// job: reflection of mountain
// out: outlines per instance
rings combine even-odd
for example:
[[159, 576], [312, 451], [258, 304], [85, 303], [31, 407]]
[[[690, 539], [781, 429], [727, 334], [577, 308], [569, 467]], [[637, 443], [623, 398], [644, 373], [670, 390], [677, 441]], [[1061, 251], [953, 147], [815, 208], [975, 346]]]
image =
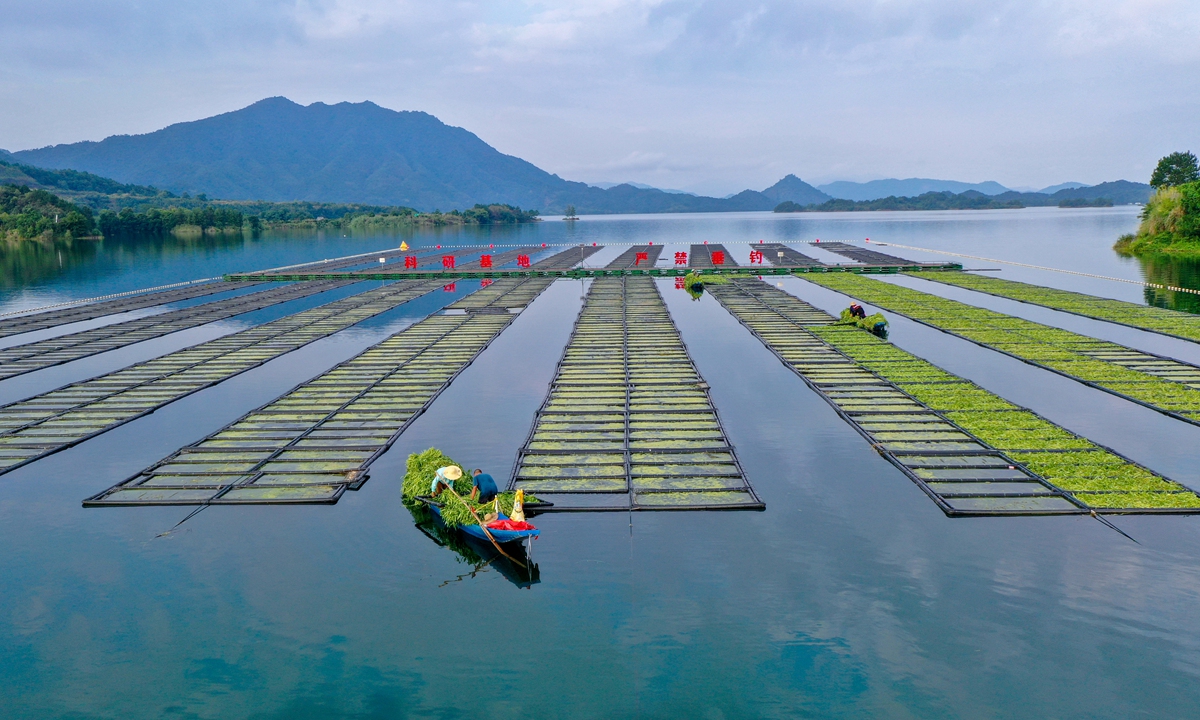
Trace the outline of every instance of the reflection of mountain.
[[537, 565], [532, 562], [522, 546], [512, 543], [504, 545], [505, 552], [527, 566], [521, 567], [502, 555], [492, 546], [447, 527], [423, 505], [413, 506], [406, 505], [418, 529], [438, 545], [450, 549], [458, 555], [461, 562], [471, 565], [474, 569], [447, 582], [457, 581], [473, 576], [489, 567], [493, 568], [515, 585], [522, 588], [528, 588], [540, 582], [540, 573]]
[[[1200, 259], [1185, 259], [1163, 255], [1139, 257], [1145, 279], [1149, 282], [1178, 287], [1200, 290]], [[1145, 293], [1146, 302], [1151, 305], [1191, 313], [1200, 314], [1200, 295], [1150, 288], [1146, 288]]]

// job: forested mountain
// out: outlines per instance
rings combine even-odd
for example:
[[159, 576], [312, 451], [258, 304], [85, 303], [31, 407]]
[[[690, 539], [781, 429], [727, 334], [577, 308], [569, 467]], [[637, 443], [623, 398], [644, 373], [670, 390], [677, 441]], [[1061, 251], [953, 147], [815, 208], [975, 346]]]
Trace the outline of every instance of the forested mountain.
[[426, 210], [470, 207], [477, 203], [506, 203], [551, 214], [572, 204], [583, 213], [680, 212], [771, 209], [794, 188], [802, 192], [796, 199], [812, 200], [802, 193], [816, 190], [795, 178], [778, 183], [772, 196], [750, 191], [725, 199], [670, 193], [623, 184], [605, 190], [560, 178], [518, 158], [501, 153], [465, 129], [452, 127], [423, 112], [395, 112], [369, 102], [299, 105], [281, 97], [263, 100], [243, 109], [194, 122], [180, 123], [146, 135], [111, 137], [99, 142], [81, 142], [13, 153], [14, 159], [40, 167], [80, 169], [128, 183], [157, 186], [178, 194], [201, 194], [230, 200], [309, 201], [405, 206]]
[[[784, 201], [803, 207], [827, 203], [835, 197], [790, 174], [764, 191], [746, 190], [725, 199], [675, 193], [623, 184], [604, 189], [562, 179], [521, 159], [501, 153], [465, 129], [449, 126], [425, 112], [395, 112], [369, 102], [301, 105], [277, 96], [242, 109], [197, 121], [176, 124], [150, 134], [113, 136], [99, 142], [81, 142], [1, 155], [10, 164], [0, 168], [1, 182], [25, 183], [13, 173], [95, 208], [142, 207], [149, 203], [188, 206], [190, 197], [243, 201], [337, 203], [414, 208], [422, 211], [460, 209], [503, 203], [550, 215], [571, 205], [584, 214], [771, 210]], [[913, 179], [830, 184], [845, 196], [850, 185], [871, 195], [893, 183], [938, 184], [937, 191], [982, 191], [1003, 203], [1029, 194], [1009, 192], [996, 183], [969, 184], [946, 181]], [[1088, 188], [1062, 191], [1051, 196], [1056, 204], [1063, 191], [1084, 198], [1105, 197], [1117, 202], [1144, 202], [1149, 187], [1121, 181]], [[56, 174], [42, 168], [65, 170]]]

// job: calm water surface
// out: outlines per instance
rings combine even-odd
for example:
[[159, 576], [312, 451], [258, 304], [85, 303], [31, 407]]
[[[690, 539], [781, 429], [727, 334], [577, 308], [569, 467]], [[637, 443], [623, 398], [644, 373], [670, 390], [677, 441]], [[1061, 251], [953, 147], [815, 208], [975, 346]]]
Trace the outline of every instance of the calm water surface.
[[[190, 511], [177, 508], [82, 509], [79, 502], [471, 290], [433, 295], [312, 345], [65, 452], [0, 477], [0, 715], [26, 718], [761, 717], [1064, 718], [1191, 717], [1200, 703], [1200, 519], [1181, 517], [1116, 518], [1137, 545], [1088, 518], [948, 519], [708, 296], [696, 303], [664, 281], [660, 286], [766, 511], [759, 513], [582, 514], [538, 517], [541, 583], [521, 590], [492, 567], [477, 568], [422, 534], [398, 499], [405, 456], [431, 446], [507, 478], [569, 333], [586, 283], [561, 280], [527, 309], [373, 468], [371, 481], [333, 507], [210, 507], [167, 536], [155, 539]], [[866, 238], [1135, 279], [1157, 270], [1115, 256], [1109, 246], [1137, 223], [1136, 209], [1048, 210], [776, 216], [768, 214], [586, 218], [578, 223], [406, 235], [409, 244], [652, 242], [668, 245], [664, 263], [687, 242], [725, 242], [741, 261], [745, 242]], [[198, 243], [171, 241], [5, 250], [0, 310], [396, 246], [400, 237], [269, 236]], [[1197, 429], [898, 318], [894, 341], [1194, 486]], [[101, 356], [0, 383], [0, 398], [15, 399], [125, 363]], [[1146, 295], [1135, 286], [1007, 267], [999, 275], [1141, 302]], [[148, 356], [279, 316], [269, 312], [234, 319], [194, 337], [123, 351]], [[785, 289], [832, 310], [844, 300], [801, 280], [787, 279]]]

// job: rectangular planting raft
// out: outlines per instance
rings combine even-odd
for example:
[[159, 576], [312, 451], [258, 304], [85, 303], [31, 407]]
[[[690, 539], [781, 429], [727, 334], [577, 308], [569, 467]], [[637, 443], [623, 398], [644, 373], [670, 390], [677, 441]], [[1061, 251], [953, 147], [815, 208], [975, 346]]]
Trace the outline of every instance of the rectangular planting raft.
[[195, 283], [176, 288], [141, 293], [58, 309], [25, 314], [0, 320], [0, 338], [23, 333], [36, 331], [111, 315], [238, 290], [258, 284], [251, 281], [229, 282], [210, 281]]
[[191, 328], [226, 319], [351, 284], [351, 280], [300, 283], [276, 287], [164, 313], [135, 319], [25, 344], [0, 349], [0, 380], [62, 364]]
[[802, 276], [809, 281], [910, 318], [921, 323], [1107, 392], [1192, 424], [1200, 424], [1200, 367], [1191, 364], [966, 304], [927, 293], [853, 274]]
[[[552, 280], [534, 279], [504, 279], [478, 291], [466, 302], [460, 301], [390, 337], [349, 360], [119, 484], [84, 501], [85, 507], [112, 505], [185, 505], [208, 504], [334, 503], [348, 487], [358, 487], [367, 479], [367, 468], [440, 393]], [[514, 311], [485, 312], [492, 308], [510, 308]]]
[[995, 296], [1035, 305], [1200, 343], [1200, 315], [1064, 290], [993, 277], [963, 272], [950, 272], [943, 274], [921, 274], [912, 276], [960, 287]]
[[852, 326], [833, 325], [833, 317], [787, 293], [758, 280], [740, 279], [709, 288], [710, 293], [872, 444], [875, 449], [925, 491], [946, 514], [953, 516], [1031, 515], [1098, 513], [1200, 513], [1200, 498], [1194, 492], [1068, 430]]
[[646, 510], [763, 509], [763, 505], [749, 485], [708, 395], [708, 388], [693, 364], [652, 279], [633, 276], [594, 279], [545, 401], [536, 416], [530, 435], [519, 454], [509, 489], [522, 488], [554, 503], [553, 510]]
[[149, 413], [167, 404], [259, 366], [275, 358], [440, 288], [440, 283], [404, 281], [365, 292], [140, 363], [95, 378], [73, 383], [37, 396], [0, 407], [0, 475], [77, 444]]
[[[514, 278], [494, 282], [448, 306], [443, 313], [428, 317], [218, 431], [106, 491], [84, 501], [85, 506], [312, 503], [335, 503], [347, 487], [358, 488], [366, 479], [367, 468], [440, 393], [522, 310], [554, 280]], [[542, 260], [535, 267], [567, 267], [579, 261], [580, 253], [573, 249]], [[410, 284], [428, 289], [427, 282]]]

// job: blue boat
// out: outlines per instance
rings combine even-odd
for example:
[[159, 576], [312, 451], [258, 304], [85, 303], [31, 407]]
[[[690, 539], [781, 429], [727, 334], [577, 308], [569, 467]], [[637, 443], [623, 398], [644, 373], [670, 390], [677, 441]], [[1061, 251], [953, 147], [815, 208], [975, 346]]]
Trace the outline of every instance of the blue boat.
[[[460, 525], [457, 529], [466, 534], [483, 541], [490, 542], [488, 536], [489, 532], [495, 542], [502, 544], [512, 542], [520, 542], [526, 539], [537, 538], [541, 532], [537, 529], [515, 531], [495, 529], [488, 529], [486, 533], [480, 525]], [[440, 506], [423, 498], [418, 498], [425, 501], [427, 505], [437, 517], [441, 518]], [[505, 514], [499, 514], [498, 518], [502, 520], [510, 519]]]

